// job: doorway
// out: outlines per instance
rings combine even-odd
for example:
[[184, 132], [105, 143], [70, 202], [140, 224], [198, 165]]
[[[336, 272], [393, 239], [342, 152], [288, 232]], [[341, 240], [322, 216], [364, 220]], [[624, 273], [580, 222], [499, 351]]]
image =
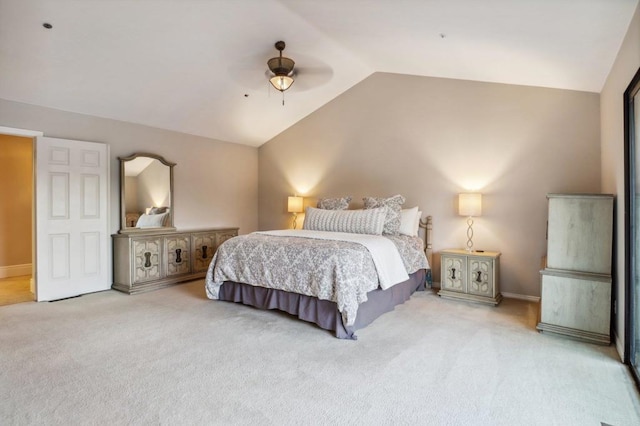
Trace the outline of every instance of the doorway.
[[640, 68], [624, 93], [625, 137], [625, 282], [625, 363], [629, 364], [636, 382], [640, 384]]
[[0, 134], [0, 278], [0, 306], [35, 300], [34, 290], [32, 285], [33, 257], [33, 190], [34, 186], [33, 177], [33, 139], [28, 137]]

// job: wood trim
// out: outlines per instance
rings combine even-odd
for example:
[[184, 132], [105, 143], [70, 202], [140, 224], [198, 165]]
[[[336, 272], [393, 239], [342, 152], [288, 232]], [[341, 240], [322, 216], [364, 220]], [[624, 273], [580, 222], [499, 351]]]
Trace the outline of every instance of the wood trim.
[[32, 264], [22, 264], [20, 265], [13, 265], [0, 267], [0, 278], [4, 278], [20, 276], [27, 275], [32, 275], [33, 270], [32, 269]]
[[502, 294], [498, 293], [495, 297], [489, 297], [476, 295], [468, 293], [463, 293], [455, 291], [443, 290], [441, 289], [437, 294], [444, 298], [456, 299], [480, 303], [487, 304], [494, 306], [499, 305], [503, 298]]
[[579, 193], [574, 194], [568, 193], [548, 193], [546, 198], [614, 198], [614, 194], [594, 194], [588, 193], [583, 194]]
[[15, 136], [26, 137], [40, 137], [44, 135], [43, 132], [23, 129], [12, 128], [8, 127], [0, 126], [0, 134]]
[[600, 274], [577, 271], [555, 269], [547, 268], [539, 272], [541, 275], [554, 276], [579, 279], [593, 281], [597, 281], [611, 283], [612, 279], [611, 275], [604, 274]]
[[537, 296], [525, 295], [513, 293], [506, 292], [502, 292], [503, 298], [507, 299], [515, 299], [528, 301], [536, 303], [539, 303], [541, 298]]
[[604, 345], [609, 345], [611, 342], [610, 336], [571, 328], [540, 322], [536, 328], [538, 331], [556, 334], [582, 341]]

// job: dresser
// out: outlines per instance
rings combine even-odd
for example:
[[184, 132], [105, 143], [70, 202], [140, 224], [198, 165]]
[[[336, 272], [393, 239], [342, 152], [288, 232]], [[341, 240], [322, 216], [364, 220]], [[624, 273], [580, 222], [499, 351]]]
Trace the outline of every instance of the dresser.
[[498, 305], [503, 298], [499, 290], [499, 259], [501, 254], [497, 252], [483, 252], [454, 249], [441, 250], [441, 287], [438, 293], [441, 297]]
[[547, 254], [541, 276], [541, 292], [540, 321], [537, 326], [538, 330], [585, 341], [602, 344], [610, 344], [611, 313], [613, 212], [614, 196], [606, 194], [548, 194], [548, 207]]
[[153, 290], [171, 285], [204, 277], [215, 252], [218, 246], [228, 239], [238, 235], [238, 228], [216, 228], [183, 232], [179, 231], [155, 231], [113, 234], [113, 256], [114, 268], [112, 288], [130, 294]]

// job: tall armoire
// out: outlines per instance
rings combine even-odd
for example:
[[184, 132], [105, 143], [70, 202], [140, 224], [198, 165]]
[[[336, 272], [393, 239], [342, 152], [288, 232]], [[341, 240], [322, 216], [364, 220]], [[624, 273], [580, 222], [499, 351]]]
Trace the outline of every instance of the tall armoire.
[[541, 273], [541, 297], [540, 320], [536, 328], [542, 332], [549, 332], [568, 337], [600, 344], [610, 344], [612, 271], [613, 207], [614, 197], [608, 194], [548, 194], [548, 219], [546, 264]]

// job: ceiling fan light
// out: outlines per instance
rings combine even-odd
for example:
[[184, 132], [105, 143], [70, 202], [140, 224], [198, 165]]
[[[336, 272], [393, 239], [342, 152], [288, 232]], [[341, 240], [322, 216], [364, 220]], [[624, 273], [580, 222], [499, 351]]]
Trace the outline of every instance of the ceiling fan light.
[[294, 82], [293, 78], [287, 75], [276, 75], [270, 78], [270, 82], [274, 88], [282, 92], [287, 90]]

